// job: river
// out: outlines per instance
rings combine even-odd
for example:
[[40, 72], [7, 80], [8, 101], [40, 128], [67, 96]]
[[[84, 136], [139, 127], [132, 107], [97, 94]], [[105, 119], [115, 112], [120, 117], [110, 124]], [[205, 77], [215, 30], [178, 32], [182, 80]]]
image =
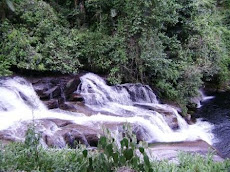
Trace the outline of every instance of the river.
[[209, 93], [210, 96], [214, 96], [214, 98], [203, 102], [201, 108], [200, 107], [195, 115], [196, 119], [197, 118], [201, 117], [202, 118], [210, 123], [211, 123], [215, 126], [214, 127], [212, 131], [214, 135], [215, 139], [215, 141], [213, 145], [219, 152], [222, 156], [226, 158], [226, 157], [230, 158], [230, 92], [221, 92], [217, 93]]
[[[194, 125], [188, 125], [184, 119], [179, 114], [176, 108], [166, 104], [161, 104], [149, 86], [140, 84], [125, 84], [113, 86], [107, 85], [105, 80], [95, 74], [89, 73], [80, 78], [81, 82], [78, 87], [74, 92], [81, 95], [84, 100], [84, 107], [90, 108], [94, 113], [91, 115], [80, 113], [65, 111], [59, 109], [53, 110], [47, 109], [37, 95], [32, 84], [26, 80], [20, 77], [4, 78], [0, 80], [0, 139], [7, 141], [23, 141], [24, 134], [30, 121], [34, 121], [39, 128], [38, 130], [42, 133], [42, 145], [47, 146], [57, 147], [61, 148], [77, 140], [92, 146], [97, 142], [98, 134], [102, 134], [102, 126], [108, 127], [118, 134], [122, 134], [122, 125], [128, 123], [132, 125], [133, 131], [137, 136], [139, 140], [144, 140], [150, 143], [163, 142], [187, 142], [203, 140], [217, 148], [224, 157], [229, 156], [228, 137], [228, 132], [230, 128], [229, 121], [229, 113], [228, 104], [229, 100], [226, 93], [215, 95], [215, 99], [211, 100], [206, 100], [197, 112], [196, 117], [200, 117], [207, 121], [198, 120]], [[74, 109], [78, 110], [77, 102], [71, 102]]]

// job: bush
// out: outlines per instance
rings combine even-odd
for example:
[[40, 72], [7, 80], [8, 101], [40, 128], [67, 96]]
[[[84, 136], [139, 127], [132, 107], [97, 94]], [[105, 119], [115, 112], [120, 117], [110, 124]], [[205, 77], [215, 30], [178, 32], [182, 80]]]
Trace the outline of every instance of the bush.
[[198, 1], [188, 0], [180, 1], [172, 0], [152, 1], [127, 0], [123, 1], [117, 0], [54, 1], [34, 0], [15, 0], [16, 12], [8, 14], [7, 18], [1, 23], [0, 30], [1, 41], [0, 46], [0, 60], [4, 62], [0, 67], [3, 76], [9, 74], [10, 67], [15, 66], [19, 68], [41, 71], [58, 71], [62, 73], [77, 73], [79, 69], [106, 75], [112, 84], [124, 82], [141, 82], [157, 88], [160, 96], [176, 102], [185, 108], [191, 97], [195, 95], [205, 82], [215, 83], [218, 87], [226, 86], [229, 80], [230, 51], [229, 16], [229, 1], [204, 0]]

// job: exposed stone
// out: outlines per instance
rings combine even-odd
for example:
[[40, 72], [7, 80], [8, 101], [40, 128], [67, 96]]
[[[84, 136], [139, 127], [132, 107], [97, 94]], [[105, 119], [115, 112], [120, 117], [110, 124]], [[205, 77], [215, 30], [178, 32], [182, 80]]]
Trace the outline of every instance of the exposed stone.
[[[98, 143], [99, 137], [98, 135], [104, 135], [102, 127], [100, 123], [92, 125], [80, 125], [76, 124], [71, 121], [67, 120], [55, 119], [42, 119], [38, 120], [35, 120], [34, 123], [37, 132], [41, 133], [41, 143], [49, 147], [55, 147], [62, 148], [67, 145], [73, 148], [76, 146], [76, 143], [81, 143], [90, 146], [96, 147]], [[26, 132], [30, 123], [28, 122], [23, 122], [23, 123], [14, 128], [14, 130], [8, 129], [10, 130], [5, 130], [0, 132], [0, 139], [7, 143], [13, 141], [23, 141], [25, 137]], [[106, 122], [102, 125], [107, 128], [111, 131], [119, 130], [119, 133], [123, 133], [123, 127], [124, 123], [118, 122]], [[142, 127], [138, 126], [134, 126], [133, 132], [137, 135], [137, 140], [140, 141], [144, 140], [145, 135], [145, 131]]]
[[53, 122], [59, 127], [64, 127], [71, 124], [75, 124], [73, 122], [66, 120], [59, 119], [55, 118], [57, 119], [46, 119]]
[[57, 99], [49, 99], [51, 100], [43, 101], [43, 102], [48, 108], [49, 109], [54, 109], [59, 107], [59, 104]]
[[84, 101], [84, 98], [79, 94], [75, 92], [74, 92], [71, 94], [70, 95], [68, 99], [69, 101], [82, 102]]
[[134, 102], [138, 102], [140, 103], [144, 102], [151, 103], [156, 103], [157, 101], [156, 96], [153, 92], [151, 88], [147, 85], [144, 85], [140, 83], [135, 84], [131, 84], [127, 83], [125, 84], [123, 84], [115, 86], [115, 87], [117, 90], [126, 89], [128, 92], [132, 101]]
[[189, 114], [187, 114], [184, 118], [189, 125], [190, 123], [190, 125], [195, 123], [196, 121], [196, 119], [192, 119], [192, 116]]
[[49, 135], [44, 133], [42, 134], [42, 138], [44, 142], [44, 144], [45, 144], [49, 147], [62, 148], [66, 147], [66, 143], [62, 136], [56, 134], [54, 135]]
[[79, 76], [73, 76], [67, 75], [65, 76], [53, 76], [49, 77], [31, 78], [27, 78], [32, 84], [36, 92], [40, 98], [40, 99], [45, 100], [55, 98], [63, 97], [68, 99], [74, 91], [76, 91], [77, 88], [80, 82]]
[[116, 172], [137, 172], [137, 171], [132, 169], [129, 167], [121, 167], [119, 168], [118, 168]]
[[174, 111], [173, 112], [171, 107], [167, 105], [151, 104], [151, 106], [149, 105], [137, 103], [135, 104], [134, 105], [134, 106], [146, 109], [155, 111], [163, 115], [163, 116], [165, 120], [169, 126], [170, 128], [174, 129], [178, 129], [179, 127], [177, 118]]
[[98, 112], [91, 109], [82, 102], [66, 102], [60, 105], [60, 109], [67, 110], [72, 112], [76, 112], [85, 114], [86, 116], [90, 116], [98, 113]]
[[159, 160], [168, 160], [171, 162], [178, 163], [178, 154], [181, 152], [185, 152], [194, 154], [197, 153], [205, 157], [207, 157], [208, 153], [212, 152], [214, 156], [213, 155], [213, 160], [216, 161], [223, 161], [223, 158], [221, 158], [213, 147], [204, 141], [202, 140], [199, 140], [195, 141], [187, 141], [183, 142], [167, 143], [157, 143], [150, 145], [150, 147], [149, 149], [154, 159]]
[[64, 132], [63, 136], [68, 144], [71, 145], [73, 145], [74, 141], [75, 141], [79, 142], [88, 146], [96, 146], [99, 138], [98, 137], [97, 135], [101, 133], [102, 135], [102, 131], [97, 129], [93, 129], [92, 127], [79, 125], [75, 124], [71, 124], [61, 128], [64, 129], [60, 132]]
[[75, 106], [69, 103], [59, 103], [59, 107], [60, 109], [74, 112], [78, 112]]
[[[98, 140], [98, 134], [103, 134], [101, 128], [96, 128], [93, 126], [89, 127], [91, 126], [78, 125], [71, 122], [72, 121], [57, 119], [42, 119], [38, 120], [35, 120], [34, 123], [37, 132], [41, 133], [41, 142], [43, 145], [47, 145], [49, 147], [55, 147], [62, 148], [68, 145], [74, 149], [75, 143], [79, 143], [84, 144], [88, 146], [97, 146]], [[5, 142], [4, 143], [19, 141], [23, 141], [25, 137], [26, 130], [28, 129], [29, 124], [28, 122], [24, 122], [24, 123], [18, 126], [13, 130], [9, 129], [10, 130], [4, 130], [0, 131], [0, 140]]]
[[[137, 141], [143, 141], [146, 139], [144, 138], [148, 138], [149, 137], [145, 134], [147, 133], [144, 128], [138, 125], [133, 127], [133, 131], [136, 135]], [[153, 140], [155, 139], [153, 138], [152, 138]]]
[[59, 86], [54, 86], [54, 87], [44, 92], [42, 93], [44, 93], [44, 97], [40, 97], [43, 98], [50, 98], [50, 99], [59, 97], [61, 93], [61, 90]]
[[194, 111], [201, 106], [202, 96], [200, 92], [199, 95], [195, 97], [191, 98], [191, 99], [188, 105], [188, 108]]
[[[80, 84], [80, 80], [79, 77], [75, 77], [74, 79], [69, 80], [66, 84], [64, 91], [65, 95], [67, 99], [72, 98], [73, 98], [71, 94], [75, 91], [76, 91], [79, 84]], [[81, 98], [83, 99], [82, 96]], [[79, 95], [78, 96], [79, 98]]]
[[2, 130], [1, 132], [0, 130], [0, 138], [1, 142], [5, 143], [9, 143], [15, 141], [16, 141], [15, 137], [12, 137], [12, 133], [8, 133], [10, 132], [6, 130]]

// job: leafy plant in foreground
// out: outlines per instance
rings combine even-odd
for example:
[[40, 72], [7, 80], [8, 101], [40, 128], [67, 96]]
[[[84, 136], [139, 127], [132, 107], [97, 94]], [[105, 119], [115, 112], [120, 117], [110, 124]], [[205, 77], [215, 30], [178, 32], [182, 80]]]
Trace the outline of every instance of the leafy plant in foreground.
[[28, 129], [24, 143], [12, 143], [4, 146], [0, 144], [0, 171], [37, 171], [35, 172], [44, 171], [66, 171], [73, 172], [77, 171], [82, 172], [107, 172], [120, 170], [125, 167], [132, 170], [145, 172], [152, 171], [167, 172], [171, 171], [180, 172], [188, 171], [195, 172], [193, 171], [202, 172], [215, 172], [220, 171], [227, 172], [230, 168], [230, 161], [226, 160], [222, 162], [214, 162], [211, 153], [206, 157], [195, 154], [189, 154], [181, 153], [178, 158], [178, 162], [176, 163], [165, 161], [157, 161], [150, 158], [148, 151], [147, 144], [143, 142], [137, 143], [136, 138], [131, 131], [129, 127], [124, 127], [123, 136], [120, 141], [115, 140], [112, 133], [105, 129], [105, 136], [101, 136], [98, 143], [98, 150], [91, 150], [82, 145], [77, 145], [77, 149], [54, 149], [50, 148], [46, 149], [39, 146], [39, 134], [35, 132], [34, 127]]

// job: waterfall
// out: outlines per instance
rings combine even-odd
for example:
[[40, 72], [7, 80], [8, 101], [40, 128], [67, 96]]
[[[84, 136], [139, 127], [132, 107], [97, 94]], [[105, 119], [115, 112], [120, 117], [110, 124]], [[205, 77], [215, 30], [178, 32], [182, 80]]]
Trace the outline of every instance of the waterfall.
[[[212, 126], [208, 123], [200, 120], [195, 124], [189, 126], [184, 119], [178, 114], [177, 110], [172, 107], [168, 105], [161, 104], [157, 101], [156, 96], [153, 92], [150, 87], [145, 85], [139, 84], [125, 84], [117, 86], [108, 86], [104, 80], [98, 76], [91, 73], [89, 73], [81, 77], [81, 83], [78, 88], [77, 93], [81, 94], [84, 98], [86, 105], [95, 111], [102, 112], [108, 112], [113, 115], [108, 116], [100, 115], [96, 115], [94, 121], [102, 121], [100, 122], [113, 121], [126, 122], [139, 125], [143, 127], [147, 133], [148, 138], [144, 138], [149, 142], [153, 141], [168, 142], [178, 141], [193, 140], [202, 139], [211, 144], [213, 140], [213, 136], [211, 133]], [[170, 127], [169, 123], [173, 121], [167, 122], [168, 118], [172, 118], [178, 122], [178, 129], [174, 130]]]
[[201, 108], [202, 106], [202, 102], [204, 102], [214, 98], [214, 96], [206, 96], [203, 90], [201, 88], [198, 93], [199, 93], [198, 96], [192, 98], [191, 101], [193, 103], [195, 103], [197, 108]]
[[206, 96], [203, 90], [200, 90], [199, 92], [201, 96], [202, 100], [200, 101], [205, 102], [206, 101], [214, 98], [214, 96]]
[[[125, 84], [114, 86], [108, 86], [104, 80], [95, 74], [89, 73], [81, 77], [81, 83], [76, 91], [83, 96], [86, 105], [95, 112], [93, 115], [89, 116], [80, 113], [76, 113], [58, 110], [55, 111], [49, 110], [45, 107], [36, 94], [31, 84], [23, 78], [18, 77], [1, 79], [0, 82], [0, 130], [13, 130], [28, 121], [42, 119], [55, 119], [68, 120], [75, 124], [82, 126], [90, 127], [96, 130], [101, 129], [103, 125], [108, 124], [111, 126], [117, 126], [126, 123], [128, 123], [135, 127], [137, 131], [141, 130], [143, 139], [149, 142], [170, 142], [202, 139], [211, 144], [213, 143], [213, 136], [211, 132], [212, 128], [211, 124], [200, 120], [198, 120], [196, 124], [188, 125], [182, 117], [178, 114], [177, 110], [169, 105], [161, 104], [158, 102], [156, 96], [149, 86], [140, 84]], [[51, 135], [61, 129], [56, 126], [55, 130], [45, 131], [47, 135]]]
[[16, 77], [12, 78], [7, 78], [0, 80], [0, 130], [3, 130], [8, 128], [9, 127], [17, 126], [19, 122], [37, 119], [52, 118], [58, 118], [63, 119], [74, 120], [74, 119], [71, 114], [67, 112], [63, 113], [53, 112], [48, 110], [39, 98], [33, 88], [32, 84], [20, 77]]

